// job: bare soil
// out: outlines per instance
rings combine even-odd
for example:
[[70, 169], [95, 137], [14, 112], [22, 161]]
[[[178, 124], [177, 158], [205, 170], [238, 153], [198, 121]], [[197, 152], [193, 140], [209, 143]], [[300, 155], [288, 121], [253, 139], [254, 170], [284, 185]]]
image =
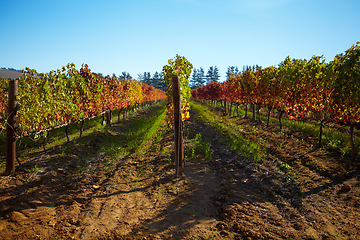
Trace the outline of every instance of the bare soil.
[[[173, 155], [173, 132], [163, 124], [158, 133], [151, 141], [149, 149], [141, 154], [134, 151], [110, 163], [108, 153], [105, 149], [99, 148], [99, 142], [113, 136], [122, 136], [123, 129], [132, 122], [113, 124], [106, 135], [96, 134], [85, 144], [72, 142], [65, 146], [59, 146], [18, 168], [16, 174], [9, 177], [0, 176], [0, 239], [360, 239], [360, 206], [359, 173], [357, 164], [347, 162], [340, 154], [331, 149], [319, 149], [311, 147], [316, 140], [302, 141], [293, 136], [303, 134], [284, 135], [275, 128], [266, 128], [247, 119], [238, 119], [237, 122], [250, 130], [244, 133], [250, 139], [264, 145], [269, 151], [261, 162], [255, 162], [231, 149], [224, 141], [228, 137], [197, 117], [197, 113], [192, 111], [190, 121], [185, 122], [186, 141], [193, 139], [197, 133], [201, 133], [204, 141], [211, 142], [212, 158], [209, 162], [204, 157], [198, 156], [187, 160], [183, 176], [176, 178], [174, 167], [170, 161]], [[70, 146], [74, 149], [71, 153], [63, 154], [63, 149]], [[141, 111], [139, 115], [146, 116], [151, 111]], [[251, 130], [254, 125], [258, 128], [255, 135]], [[287, 169], [285, 163], [293, 168]]]

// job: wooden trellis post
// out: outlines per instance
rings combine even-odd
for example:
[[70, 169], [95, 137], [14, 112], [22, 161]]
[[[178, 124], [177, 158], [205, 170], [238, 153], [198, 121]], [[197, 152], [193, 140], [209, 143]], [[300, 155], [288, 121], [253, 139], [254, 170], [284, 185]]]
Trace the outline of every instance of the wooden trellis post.
[[182, 121], [181, 108], [180, 87], [180, 78], [177, 76], [173, 76], [172, 79], [172, 84], [173, 104], [174, 126], [175, 157], [175, 161], [176, 171], [177, 176], [182, 174], [184, 166], [184, 161], [183, 140], [183, 132]]
[[5, 172], [8, 174], [15, 172], [16, 147], [16, 136], [15, 134], [16, 122], [17, 104], [16, 97], [18, 94], [18, 80], [9, 80], [8, 98], [7, 121], [7, 140], [6, 163], [6, 168]]

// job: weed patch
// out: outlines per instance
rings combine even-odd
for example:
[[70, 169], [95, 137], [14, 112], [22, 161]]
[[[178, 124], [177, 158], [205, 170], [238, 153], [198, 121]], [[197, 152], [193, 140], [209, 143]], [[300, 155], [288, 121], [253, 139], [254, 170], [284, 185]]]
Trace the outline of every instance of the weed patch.
[[[234, 150], [244, 155], [244, 156], [253, 158], [257, 162], [261, 162], [262, 156], [264, 153], [263, 149], [256, 143], [246, 139], [246, 136], [242, 133], [243, 129], [238, 125], [233, 122], [233, 120], [227, 118], [219, 115], [209, 110], [209, 107], [194, 102], [191, 102], [191, 106], [193, 110], [199, 112], [199, 118], [204, 121], [217, 128], [221, 132], [222, 132], [230, 138], [224, 140], [226, 144], [231, 146]], [[251, 130], [256, 133], [256, 129]]]
[[193, 158], [198, 156], [202, 156], [203, 157], [207, 160], [211, 160], [212, 158], [211, 142], [205, 142], [202, 140], [202, 136], [199, 132], [198, 134], [196, 134], [195, 138], [189, 141], [190, 150], [189, 148], [186, 152], [185, 150], [185, 158]]

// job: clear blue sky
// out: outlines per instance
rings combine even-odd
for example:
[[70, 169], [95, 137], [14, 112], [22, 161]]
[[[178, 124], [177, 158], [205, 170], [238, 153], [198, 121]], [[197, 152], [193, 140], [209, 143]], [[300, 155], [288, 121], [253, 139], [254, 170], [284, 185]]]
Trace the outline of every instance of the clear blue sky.
[[82, 63], [87, 63], [94, 72], [101, 72], [106, 75], [114, 73], [118, 75], [123, 71], [128, 71], [135, 79], [139, 73], [161, 71], [167, 60], [178, 54], [186, 57], [196, 68], [203, 67], [206, 71], [211, 66], [218, 66], [223, 81], [228, 66], [258, 65], [265, 67], [278, 64], [287, 57], [308, 59], [315, 55], [324, 55], [327, 61], [331, 61], [337, 53], [341, 53], [360, 40], [360, 0], [199, 0], [98, 0], [94, 1], [70, 0], [1, 0], [0, 29], [0, 67], [12, 67], [18, 69], [29, 67], [44, 73], [56, 69], [73, 61], [79, 69]]

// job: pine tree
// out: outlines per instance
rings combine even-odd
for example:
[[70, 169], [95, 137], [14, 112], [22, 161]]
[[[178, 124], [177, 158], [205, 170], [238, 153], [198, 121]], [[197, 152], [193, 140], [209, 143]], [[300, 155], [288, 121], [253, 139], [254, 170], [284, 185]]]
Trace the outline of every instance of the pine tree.
[[239, 72], [239, 70], [237, 66], [236, 65], [235, 72], [233, 73], [238, 74]]
[[197, 75], [197, 79], [199, 86], [205, 84], [206, 79], [205, 78], [205, 73], [203, 68], [201, 66], [200, 69], [198, 71]]
[[206, 77], [207, 84], [208, 83], [214, 81], [219, 81], [220, 77], [219, 70], [217, 67], [218, 66], [211, 66], [208, 71]]
[[156, 71], [153, 76], [152, 79], [152, 83], [154, 87], [165, 91], [166, 89], [166, 85], [164, 81], [163, 82], [163, 78], [162, 73], [160, 73]]
[[239, 70], [237, 66], [229, 66], [226, 73], [226, 78], [228, 79], [231, 74], [238, 74], [239, 72]]
[[122, 74], [117, 78], [120, 80], [125, 80], [132, 79], [132, 76], [127, 72], [123, 71]]
[[190, 80], [191, 84], [191, 88], [194, 89], [204, 84], [205, 82], [205, 78], [204, 73], [205, 75], [203, 68], [201, 67], [198, 69], [194, 68], [192, 74], [192, 76]]
[[152, 81], [150, 72], [145, 72], [142, 74], [138, 74], [138, 78], [139, 78], [138, 80], [146, 84], [151, 85], [152, 85]]
[[192, 76], [190, 80], [190, 85], [191, 89], [194, 89], [198, 87], [197, 76], [197, 71], [199, 71], [195, 68], [194, 67], [192, 74]]
[[213, 81], [213, 78], [214, 70], [213, 66], [211, 66], [208, 71], [206, 75], [206, 82], [208, 83]]
[[213, 81], [217, 81], [218, 82], [220, 78], [219, 69], [218, 70], [217, 66], [214, 67], [213, 77]]

